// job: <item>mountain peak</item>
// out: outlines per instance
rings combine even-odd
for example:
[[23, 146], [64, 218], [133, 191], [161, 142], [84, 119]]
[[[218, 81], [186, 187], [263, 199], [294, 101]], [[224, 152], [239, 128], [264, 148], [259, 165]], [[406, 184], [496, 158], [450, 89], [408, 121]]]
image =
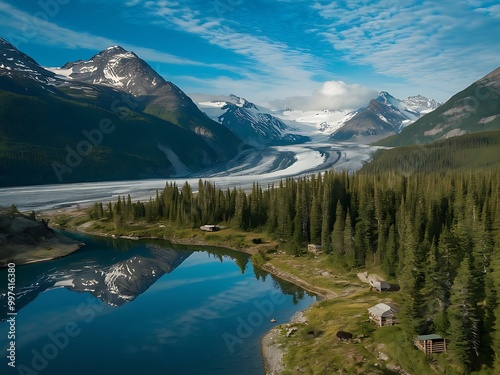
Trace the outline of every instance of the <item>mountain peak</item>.
[[116, 46], [111, 46], [105, 49], [104, 51], [113, 51], [111, 50], [115, 51], [126, 52], [126, 50], [122, 47], [118, 45], [114, 45]]
[[60, 72], [72, 79], [88, 83], [104, 85], [116, 88], [124, 91], [135, 96], [145, 95], [144, 91], [151, 92], [166, 84], [166, 81], [143, 60], [134, 53], [126, 50], [120, 46], [111, 46], [95, 55], [90, 59], [86, 61], [82, 60], [65, 64], [61, 69], [66, 72]]
[[139, 57], [134, 53], [130, 51], [128, 51], [122, 47], [118, 45], [114, 46], [111, 46], [100, 52], [91, 59], [101, 57], [116, 56], [132, 58], [136, 58], [139, 59]]
[[238, 107], [249, 108], [247, 109], [253, 108], [257, 110], [258, 110], [258, 108], [254, 103], [250, 102], [244, 98], [238, 96], [233, 94], [231, 94], [228, 96], [236, 102], [234, 104], [238, 106]]

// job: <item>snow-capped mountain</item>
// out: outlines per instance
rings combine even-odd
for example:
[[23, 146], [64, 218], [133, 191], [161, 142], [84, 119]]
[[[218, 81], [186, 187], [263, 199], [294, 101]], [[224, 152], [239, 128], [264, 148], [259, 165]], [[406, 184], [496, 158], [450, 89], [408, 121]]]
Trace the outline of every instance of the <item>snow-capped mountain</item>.
[[259, 148], [271, 145], [282, 145], [302, 143], [309, 141], [310, 139], [307, 135], [301, 134], [299, 129], [291, 126], [285, 121], [281, 120], [274, 115], [271, 110], [258, 106], [251, 102], [245, 99], [232, 94], [227, 97], [212, 97], [205, 95], [193, 94], [191, 96], [197, 104], [199, 109], [212, 119], [224, 125], [247, 143]]
[[[0, 113], [0, 133], [4, 147], [4, 156], [0, 155], [3, 174], [0, 185], [5, 186], [31, 184], [146, 178], [169, 177], [192, 173], [233, 158], [242, 146], [241, 140], [224, 126], [208, 118], [181, 89], [171, 82], [165, 80], [138, 56], [119, 47], [111, 47], [97, 54], [90, 59], [67, 63], [62, 68], [45, 68], [0, 37], [0, 90], [3, 94], [1, 105], [8, 109]], [[113, 136], [96, 137], [99, 141], [90, 154], [84, 156], [78, 168], [65, 166], [67, 147], [74, 149], [82, 141], [87, 139], [82, 135], [92, 129], [98, 129], [103, 118], [112, 121]], [[22, 146], [24, 151], [20, 160], [15, 161], [7, 156], [15, 153]], [[59, 163], [55, 171], [53, 163]]]
[[47, 68], [60, 77], [80, 82], [109, 86], [136, 96], [146, 95], [156, 90], [160, 86], [168, 83], [145, 62], [134, 53], [127, 51], [119, 46], [114, 46], [106, 49], [97, 54], [87, 61], [82, 60], [67, 63], [60, 68]]
[[429, 99], [421, 95], [413, 96], [404, 99], [403, 102], [407, 109], [417, 113], [422, 116], [427, 113], [429, 113], [438, 108], [441, 104], [433, 99]]
[[17, 49], [5, 40], [0, 37], [0, 75], [12, 78], [28, 79], [41, 84], [39, 85], [45, 85], [56, 81], [55, 74], [43, 68], [33, 59]]
[[331, 139], [337, 141], [344, 141], [371, 142], [399, 132], [405, 127], [414, 122], [424, 115], [436, 109], [440, 105], [435, 100], [429, 99], [419, 95], [400, 100], [383, 91], [376, 99], [371, 100], [368, 106], [352, 113], [354, 115], [342, 122], [342, 126], [331, 135]]

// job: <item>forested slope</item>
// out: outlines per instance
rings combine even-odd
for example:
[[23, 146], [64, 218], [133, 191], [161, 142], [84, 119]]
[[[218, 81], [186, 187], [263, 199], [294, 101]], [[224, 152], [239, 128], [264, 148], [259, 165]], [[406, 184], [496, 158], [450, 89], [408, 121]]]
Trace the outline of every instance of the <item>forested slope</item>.
[[500, 168], [500, 131], [491, 131], [464, 135], [434, 142], [426, 145], [409, 146], [378, 150], [373, 156], [373, 160], [363, 166], [362, 172], [376, 173], [392, 171], [395, 173], [428, 172], [456, 170], [470, 170]]

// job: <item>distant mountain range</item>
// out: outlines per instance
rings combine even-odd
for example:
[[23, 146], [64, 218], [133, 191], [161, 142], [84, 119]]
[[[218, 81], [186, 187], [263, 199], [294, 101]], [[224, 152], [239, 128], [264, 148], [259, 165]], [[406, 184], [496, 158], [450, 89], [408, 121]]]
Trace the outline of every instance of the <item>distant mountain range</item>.
[[386, 146], [395, 146], [425, 144], [438, 140], [466, 134], [500, 129], [500, 67], [499, 67], [454, 96], [434, 111], [424, 116], [414, 123], [404, 129], [398, 134], [380, 141], [376, 144]]
[[371, 100], [368, 106], [352, 113], [346, 120], [342, 122], [342, 126], [333, 133], [330, 138], [335, 141], [355, 141], [361, 143], [365, 143], [383, 138], [393, 134], [397, 134], [406, 126], [414, 122], [424, 115], [438, 108], [440, 104], [434, 100], [426, 98], [420, 95], [401, 100], [395, 98], [387, 92], [381, 92], [379, 96], [375, 99]]
[[377, 141], [379, 145], [390, 146], [428, 143], [435, 140], [472, 132], [492, 130], [500, 128], [500, 67], [443, 104], [419, 95], [400, 100], [383, 91], [363, 108], [341, 111], [326, 109], [319, 111], [292, 109], [270, 110], [238, 96], [187, 95], [173, 83], [167, 81], [135, 54], [118, 46], [107, 48], [89, 59], [67, 63], [59, 68], [45, 68], [0, 37], [0, 186], [173, 177], [185, 176], [212, 168], [223, 170], [239, 162], [237, 156], [269, 147], [310, 142], [329, 143], [346, 141], [366, 144]]
[[292, 109], [288, 108], [272, 113], [287, 123], [306, 123], [315, 126], [318, 131], [326, 135], [330, 135], [330, 139], [336, 141], [345, 141], [361, 143], [366, 143], [399, 132], [404, 127], [437, 108], [441, 104], [433, 100], [419, 95], [400, 100], [383, 91], [378, 97], [370, 101], [366, 107], [350, 110], [334, 110], [326, 108], [320, 111], [302, 110], [298, 108]]
[[140, 58], [118, 46], [106, 49], [87, 61], [79, 61], [65, 64], [62, 68], [46, 69], [4, 40], [0, 38], [0, 185], [7, 186], [11, 185], [163, 177], [187, 174], [230, 159], [244, 146], [241, 140], [225, 127], [204, 115], [186, 94], [171, 82], [167, 82]]
[[310, 141], [309, 137], [300, 133], [301, 129], [289, 125], [287, 122], [280, 119], [270, 110], [257, 105], [241, 97], [232, 94], [227, 97], [212, 97], [208, 95], [191, 95], [200, 110], [206, 113], [208, 117], [220, 123], [229, 129], [245, 142], [255, 147], [261, 148], [267, 146], [278, 145], [297, 144]]
[[226, 97], [205, 95], [190, 95], [201, 111], [205, 112], [212, 119], [226, 126], [247, 143], [257, 147], [264, 147], [273, 145], [296, 144], [310, 141], [312, 133], [328, 135], [331, 140], [338, 142], [346, 141], [361, 143], [368, 143], [398, 133], [405, 127], [436, 108], [441, 104], [433, 100], [419, 95], [400, 100], [385, 92], [381, 92], [377, 98], [370, 101], [366, 107], [355, 110], [346, 110], [342, 111], [326, 109], [319, 111], [302, 110], [298, 109], [271, 110], [255, 104], [245, 99], [232, 94]]

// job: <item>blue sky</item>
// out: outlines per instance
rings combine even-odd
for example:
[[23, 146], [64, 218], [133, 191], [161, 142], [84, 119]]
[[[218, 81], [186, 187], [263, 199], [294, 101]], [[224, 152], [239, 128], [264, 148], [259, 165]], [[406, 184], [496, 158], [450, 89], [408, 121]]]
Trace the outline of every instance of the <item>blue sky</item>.
[[318, 106], [331, 99], [335, 108], [354, 106], [375, 91], [387, 91], [399, 98], [420, 94], [443, 101], [500, 65], [500, 5], [497, 1], [461, 0], [450, 1], [384, 0], [373, 1], [229, 0], [0, 0], [0, 35], [45, 66], [60, 66], [69, 61], [87, 59], [104, 48], [117, 44], [136, 53], [167, 79], [175, 83], [187, 93], [237, 94], [258, 103], [271, 103], [281, 106], [304, 98], [314, 108], [314, 98], [320, 97]]

